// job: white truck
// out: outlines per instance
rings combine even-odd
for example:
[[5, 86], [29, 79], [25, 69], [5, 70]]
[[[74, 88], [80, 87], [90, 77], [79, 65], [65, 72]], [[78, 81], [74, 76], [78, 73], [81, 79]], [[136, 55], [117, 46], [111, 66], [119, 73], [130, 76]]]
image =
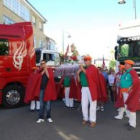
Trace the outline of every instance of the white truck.
[[136, 21], [132, 21], [125, 24], [121, 25], [119, 30], [117, 43], [119, 44], [117, 51], [117, 60], [119, 63], [117, 64], [123, 64], [124, 60], [129, 59], [133, 60], [135, 63], [134, 68], [137, 72], [140, 78], [140, 20], [134, 20]]
[[38, 48], [35, 49], [36, 57], [36, 66], [40, 66], [40, 61], [42, 60], [46, 60], [48, 66], [55, 67], [60, 65], [60, 57], [58, 52], [57, 51], [49, 50]]

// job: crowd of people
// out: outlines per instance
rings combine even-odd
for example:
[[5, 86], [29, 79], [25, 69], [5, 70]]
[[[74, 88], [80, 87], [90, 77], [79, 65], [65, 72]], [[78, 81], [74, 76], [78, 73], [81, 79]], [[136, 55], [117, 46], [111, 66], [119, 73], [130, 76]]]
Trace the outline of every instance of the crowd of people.
[[51, 101], [55, 100], [59, 97], [65, 98], [65, 106], [68, 108], [74, 108], [74, 100], [80, 101], [81, 103], [83, 119], [82, 124], [85, 125], [89, 122], [91, 127], [95, 127], [97, 121], [96, 114], [97, 110], [104, 111], [104, 103], [111, 99], [115, 106], [118, 110], [118, 115], [114, 117], [119, 120], [123, 119], [124, 113], [125, 113], [129, 120], [127, 126], [129, 130], [134, 130], [136, 127], [136, 111], [140, 109], [139, 95], [140, 93], [140, 83], [139, 78], [136, 72], [133, 68], [134, 62], [130, 60], [126, 60], [123, 65], [119, 65], [119, 72], [115, 73], [113, 69], [108, 70], [100, 67], [95, 67], [92, 63], [92, 59], [90, 56], [86, 56], [83, 58], [85, 65], [80, 64], [79, 69], [77, 72], [76, 76], [69, 74], [64, 74], [56, 88], [54, 80], [53, 69], [47, 66], [45, 60], [42, 60], [40, 69], [34, 71], [29, 77], [27, 86], [26, 91], [25, 103], [29, 103], [31, 100], [31, 110], [35, 110], [35, 100], [37, 100], [37, 110], [39, 110], [39, 118], [36, 123], [44, 122], [44, 116], [45, 110], [47, 115], [46, 118], [48, 122], [52, 123], [53, 121], [51, 117]]

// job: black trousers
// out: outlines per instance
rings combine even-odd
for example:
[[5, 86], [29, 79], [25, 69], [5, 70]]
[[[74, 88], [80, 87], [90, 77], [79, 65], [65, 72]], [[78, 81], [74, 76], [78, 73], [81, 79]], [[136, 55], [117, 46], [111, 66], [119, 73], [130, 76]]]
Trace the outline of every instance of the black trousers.
[[113, 101], [114, 103], [115, 100], [113, 88], [113, 86], [109, 86], [110, 93], [111, 101]]

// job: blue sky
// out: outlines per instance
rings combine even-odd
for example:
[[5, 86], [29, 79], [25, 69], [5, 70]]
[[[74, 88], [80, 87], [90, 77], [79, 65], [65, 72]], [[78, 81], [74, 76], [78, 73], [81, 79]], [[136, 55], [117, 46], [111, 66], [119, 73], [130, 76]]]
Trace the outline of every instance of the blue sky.
[[[71, 34], [72, 38], [68, 40], [65, 36], [65, 49], [66, 49], [67, 44], [70, 43], [74, 42], [76, 44], [77, 48], [81, 55], [84, 54], [89, 54], [96, 58], [101, 56], [104, 55], [107, 57], [109, 52], [108, 47], [113, 47], [116, 45], [116, 41], [118, 28], [120, 21], [123, 23], [134, 19], [134, 15], [133, 0], [126, 0], [126, 4], [120, 5], [118, 4], [118, 0], [29, 0], [29, 1], [33, 6], [37, 8], [40, 13], [48, 20], [48, 22], [45, 26], [45, 33], [46, 35], [51, 37], [56, 40], [57, 43], [60, 51], [62, 50], [62, 32], [63, 28], [66, 32], [68, 31]], [[140, 20], [140, 0], [137, 0], [137, 18], [139, 18]], [[67, 33], [64, 34], [67, 36]]]

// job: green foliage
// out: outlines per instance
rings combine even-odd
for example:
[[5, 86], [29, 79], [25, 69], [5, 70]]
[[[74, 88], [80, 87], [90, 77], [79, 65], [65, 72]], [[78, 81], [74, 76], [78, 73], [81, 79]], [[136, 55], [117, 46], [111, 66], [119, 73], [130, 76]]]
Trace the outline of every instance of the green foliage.
[[109, 68], [114, 68], [116, 65], [116, 61], [112, 60], [111, 60], [109, 64]]

